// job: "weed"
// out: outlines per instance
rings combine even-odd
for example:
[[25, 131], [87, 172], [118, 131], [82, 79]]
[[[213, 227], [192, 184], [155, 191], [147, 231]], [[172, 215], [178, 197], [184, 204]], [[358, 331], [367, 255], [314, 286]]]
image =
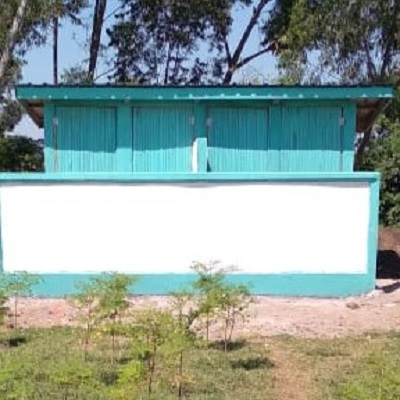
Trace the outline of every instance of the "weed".
[[192, 268], [196, 273], [196, 278], [192, 284], [193, 291], [185, 291], [176, 293], [172, 293], [173, 301], [173, 306], [189, 332], [192, 329], [195, 322], [203, 320], [205, 328], [205, 337], [207, 344], [210, 340], [209, 330], [212, 323], [219, 320], [223, 323], [224, 341], [224, 348], [226, 352], [232, 339], [233, 332], [238, 320], [245, 320], [245, 311], [253, 300], [250, 294], [249, 288], [245, 285], [235, 285], [227, 281], [227, 273], [233, 271], [233, 267], [225, 267], [221, 266], [220, 262], [214, 261], [206, 264], [198, 262], [193, 263]]
[[[116, 340], [118, 335], [123, 332], [122, 318], [129, 307], [128, 295], [130, 294], [130, 288], [137, 280], [137, 278], [129, 275], [114, 273], [106, 273], [99, 277], [93, 278], [90, 283], [82, 287], [80, 292], [75, 298], [77, 302], [86, 308], [86, 344], [88, 341], [94, 324], [101, 324], [102, 332], [111, 336], [111, 364], [114, 364], [117, 344]], [[87, 353], [87, 345], [85, 345], [85, 357]]]
[[32, 274], [27, 272], [21, 271], [22, 272], [17, 272], [2, 274], [1, 277], [2, 296], [4, 301], [4, 297], [13, 297], [13, 311], [14, 321], [12, 326], [14, 330], [18, 328], [18, 301], [20, 296], [27, 296], [31, 294], [34, 286], [40, 283], [42, 279], [39, 275]]
[[78, 292], [69, 299], [72, 306], [78, 309], [80, 318], [80, 320], [85, 326], [83, 342], [84, 344], [84, 360], [87, 361], [88, 352], [88, 348], [94, 327], [95, 327], [98, 319], [97, 311], [98, 301], [100, 294], [95, 282], [89, 281], [90, 282], [78, 283], [76, 286]]

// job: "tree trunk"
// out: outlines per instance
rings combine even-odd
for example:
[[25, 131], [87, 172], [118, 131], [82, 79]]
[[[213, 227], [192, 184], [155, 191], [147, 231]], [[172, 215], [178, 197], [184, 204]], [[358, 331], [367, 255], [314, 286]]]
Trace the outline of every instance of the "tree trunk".
[[58, 29], [59, 31], [58, 18], [54, 16], [53, 23], [53, 82], [56, 86], [58, 83]]
[[249, 39], [252, 31], [258, 22], [260, 18], [263, 11], [270, 0], [260, 0], [256, 7], [254, 7], [252, 16], [249, 21], [235, 50], [232, 55], [227, 54], [228, 62], [228, 69], [223, 79], [223, 84], [226, 85], [230, 84], [233, 78], [235, 71], [240, 68], [240, 59], [245, 46]]
[[357, 170], [360, 168], [362, 161], [364, 153], [370, 141], [372, 134], [372, 127], [370, 127], [364, 134], [358, 147], [356, 151], [354, 163], [354, 169]]
[[96, 0], [94, 12], [93, 17], [93, 23], [91, 40], [90, 47], [89, 63], [88, 74], [88, 78], [89, 82], [93, 82], [100, 48], [102, 31], [104, 20], [105, 12], [107, 4], [107, 0]]
[[112, 318], [112, 356], [111, 363], [114, 364], [115, 360], [115, 339], [116, 315], [114, 314]]
[[14, 302], [14, 329], [17, 329], [18, 321], [18, 295], [16, 292]]
[[178, 393], [178, 398], [181, 399], [183, 398], [183, 351], [181, 350], [179, 358], [179, 374]]
[[17, 42], [17, 37], [20, 30], [26, 10], [27, 4], [27, 0], [20, 0], [20, 2], [15, 16], [11, 27], [8, 33], [6, 43], [1, 56], [0, 61], [0, 84], [2, 84], [3, 78], [7, 69], [12, 53]]

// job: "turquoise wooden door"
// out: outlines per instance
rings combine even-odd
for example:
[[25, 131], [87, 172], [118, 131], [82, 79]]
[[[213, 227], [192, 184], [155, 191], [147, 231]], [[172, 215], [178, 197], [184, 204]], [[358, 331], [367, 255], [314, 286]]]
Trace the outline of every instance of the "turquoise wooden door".
[[268, 150], [270, 141], [269, 134], [269, 108], [222, 107], [215, 107], [208, 110], [208, 169], [212, 172], [245, 172], [268, 171], [273, 170], [275, 166], [274, 160], [269, 158]]
[[193, 130], [191, 122], [192, 111], [190, 107], [163, 107], [140, 107], [133, 109], [133, 171], [138, 172], [190, 172], [191, 168], [193, 135]]
[[282, 171], [297, 172], [325, 172], [329, 171], [336, 172], [342, 170], [343, 136], [340, 124], [341, 114], [341, 107], [320, 107], [292, 106], [293, 107], [282, 107], [282, 128], [280, 138], [280, 162]]
[[213, 172], [336, 172], [343, 170], [343, 130], [340, 124], [342, 110], [341, 107], [288, 106], [272, 105], [268, 108], [222, 107], [210, 108], [208, 112], [208, 169]]
[[116, 109], [112, 108], [98, 107], [56, 107], [57, 125], [57, 132], [53, 140], [53, 156], [54, 170], [61, 172], [111, 172], [115, 170], [116, 164], [116, 150], [117, 146], [116, 129]]

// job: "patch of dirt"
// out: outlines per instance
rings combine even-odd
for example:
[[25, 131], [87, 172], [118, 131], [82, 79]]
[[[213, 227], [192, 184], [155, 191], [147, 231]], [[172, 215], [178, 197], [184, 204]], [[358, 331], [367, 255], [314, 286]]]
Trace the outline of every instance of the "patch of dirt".
[[[273, 297], [258, 297], [255, 303], [249, 308], [249, 321], [244, 325], [238, 325], [237, 335], [244, 336], [259, 336], [263, 337], [286, 334], [302, 337], [338, 337], [346, 335], [366, 332], [395, 330], [400, 328], [400, 280], [381, 280], [377, 282], [379, 288], [368, 295], [344, 299], [287, 298]], [[19, 326], [24, 327], [30, 326], [41, 327], [76, 324], [77, 312], [64, 299], [52, 299], [24, 298], [19, 300]], [[151, 306], [164, 307], [168, 304], [168, 296], [139, 296], [132, 298], [133, 307], [138, 308]], [[219, 336], [217, 332], [213, 332], [215, 336]]]
[[[238, 326], [237, 335], [244, 336], [253, 336], [258, 335], [263, 337], [286, 334], [302, 337], [337, 337], [353, 334], [376, 331], [386, 331], [400, 329], [400, 229], [387, 229], [380, 230], [379, 241], [378, 272], [377, 289], [365, 296], [343, 299], [288, 298], [270, 297], [258, 297], [256, 302], [249, 310], [249, 321], [243, 326]], [[44, 327], [62, 325], [72, 325], [77, 323], [77, 312], [63, 299], [54, 299], [23, 298], [19, 300], [19, 326]], [[168, 304], [168, 297], [162, 296], [139, 296], [132, 299], [133, 306], [139, 308], [151, 306], [164, 307]], [[219, 337], [221, 333], [214, 329], [213, 336]]]
[[307, 368], [302, 368], [302, 364], [297, 354], [293, 351], [289, 351], [288, 346], [282, 346], [277, 342], [269, 349], [270, 353], [270, 360], [274, 363], [274, 368], [272, 369], [274, 376], [274, 399], [279, 400], [309, 400], [311, 397], [311, 393], [313, 384], [310, 372]]

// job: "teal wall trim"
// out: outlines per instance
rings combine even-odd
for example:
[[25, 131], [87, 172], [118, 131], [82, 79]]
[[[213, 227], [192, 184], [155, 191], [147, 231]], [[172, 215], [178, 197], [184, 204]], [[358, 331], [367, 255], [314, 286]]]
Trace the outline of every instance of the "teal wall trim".
[[116, 151], [117, 155], [116, 159], [117, 165], [117, 170], [120, 172], [128, 172], [132, 171], [132, 151], [133, 139], [132, 112], [132, 106], [125, 104], [123, 105], [119, 105], [117, 109], [117, 149]]
[[[374, 282], [368, 275], [344, 274], [297, 274], [265, 275], [237, 274], [228, 276], [229, 282], [249, 284], [253, 294], [258, 295], [288, 296], [329, 297], [346, 297], [366, 293], [374, 289]], [[134, 294], [143, 295], [165, 295], [173, 291], [186, 288], [194, 278], [194, 274], [169, 274], [149, 275], [137, 275], [139, 279], [138, 284], [132, 288]], [[43, 282], [33, 289], [34, 295], [42, 297], [64, 297], [75, 293], [75, 283], [87, 280], [96, 275], [82, 274], [42, 274]]]
[[112, 184], [117, 183], [155, 183], [194, 182], [292, 182], [314, 182], [318, 183], [331, 182], [371, 182], [379, 180], [379, 173], [375, 172], [345, 172], [341, 173], [337, 172], [305, 173], [244, 173], [237, 172], [233, 173], [134, 173], [136, 174], [128, 173], [0, 173], [0, 184], [15, 183], [24, 183], [29, 184], [34, 182], [39, 183], [91, 182], [103, 182]]
[[380, 185], [380, 181], [379, 176], [377, 179], [372, 181], [370, 187], [370, 212], [368, 230], [368, 273], [369, 285], [373, 287], [375, 280], [376, 276], [377, 258], [378, 244], [379, 222], [379, 203]]
[[281, 99], [285, 100], [330, 99], [340, 99], [344, 100], [366, 98], [393, 98], [393, 87], [389, 86], [327, 87], [285, 86], [244, 86], [192, 87], [188, 86], [170, 87], [144, 86], [130, 87], [94, 86], [90, 87], [80, 86], [27, 86], [21, 85], [16, 88], [17, 98], [21, 100], [28, 99], [36, 100], [40, 99], [52, 101], [57, 100], [105, 100], [109, 101], [134, 100], [173, 100], [177, 101], [186, 100], [238, 100], [242, 99], [251, 100], [257, 100], [264, 99], [268, 100]]
[[54, 171], [54, 144], [55, 146], [54, 140], [53, 123], [53, 119], [55, 116], [55, 108], [53, 103], [46, 103], [44, 110], [44, 126], [45, 142], [44, 155], [45, 167], [45, 171]]

